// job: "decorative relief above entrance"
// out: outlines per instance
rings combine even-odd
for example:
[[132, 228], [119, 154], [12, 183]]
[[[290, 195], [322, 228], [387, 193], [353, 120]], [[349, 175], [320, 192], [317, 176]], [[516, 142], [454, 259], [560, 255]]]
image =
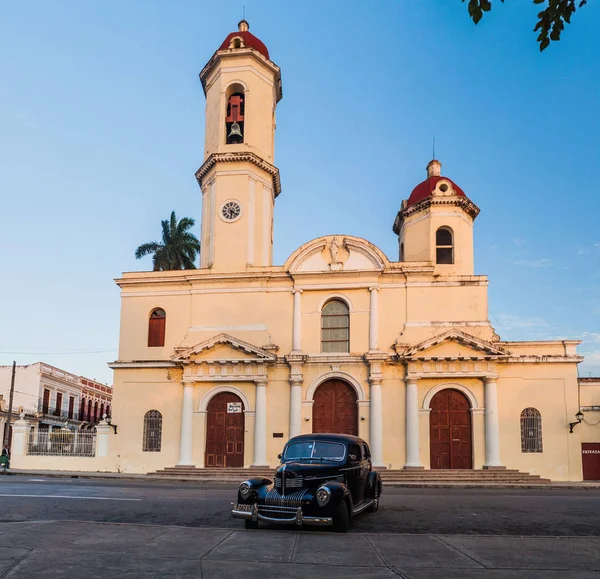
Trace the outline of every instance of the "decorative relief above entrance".
[[292, 273], [311, 272], [352, 271], [364, 271], [383, 270], [389, 262], [383, 253], [375, 246], [364, 239], [348, 236], [328, 236], [311, 241], [299, 248], [287, 259], [284, 269]]

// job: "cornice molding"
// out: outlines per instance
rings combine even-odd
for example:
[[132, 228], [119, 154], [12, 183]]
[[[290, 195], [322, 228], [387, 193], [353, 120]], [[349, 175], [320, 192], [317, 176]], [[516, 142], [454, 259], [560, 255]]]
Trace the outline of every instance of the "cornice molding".
[[450, 206], [458, 208], [462, 210], [474, 220], [481, 210], [467, 197], [438, 197], [430, 196], [422, 200], [399, 211], [394, 222], [393, 229], [394, 233], [399, 234], [404, 220], [415, 213], [427, 210], [434, 206]]
[[112, 369], [122, 369], [126, 368], [130, 369], [139, 368], [169, 368], [176, 367], [176, 364], [174, 362], [165, 360], [163, 361], [154, 361], [151, 360], [147, 361], [116, 361], [107, 364]]
[[278, 168], [263, 159], [254, 153], [250, 152], [232, 152], [228, 153], [214, 153], [209, 156], [198, 170], [195, 175], [200, 187], [202, 187], [202, 180], [211, 169], [220, 163], [236, 163], [247, 162], [252, 164], [269, 174], [272, 179], [274, 194], [276, 198], [281, 192], [281, 187], [280, 176]]

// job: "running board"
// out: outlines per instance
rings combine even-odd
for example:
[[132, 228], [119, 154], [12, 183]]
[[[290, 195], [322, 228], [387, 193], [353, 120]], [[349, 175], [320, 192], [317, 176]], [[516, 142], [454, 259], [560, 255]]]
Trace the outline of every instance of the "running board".
[[373, 499], [360, 503], [357, 507], [353, 509], [353, 515], [355, 515], [359, 514], [363, 511], [369, 507], [374, 503]]

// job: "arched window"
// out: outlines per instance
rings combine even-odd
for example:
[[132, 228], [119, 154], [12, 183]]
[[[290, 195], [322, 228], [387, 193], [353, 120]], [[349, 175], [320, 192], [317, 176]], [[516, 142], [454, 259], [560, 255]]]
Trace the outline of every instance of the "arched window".
[[166, 316], [165, 309], [157, 308], [152, 311], [149, 319], [148, 342], [148, 347], [160, 347], [164, 346], [165, 340]]
[[148, 452], [161, 452], [162, 421], [162, 416], [160, 412], [156, 410], [150, 410], [145, 414], [144, 419], [143, 444], [143, 451]]
[[404, 249], [404, 245], [403, 241], [400, 245], [399, 256], [399, 261], [402, 262], [405, 260], [404, 254], [405, 254]]
[[521, 446], [522, 452], [543, 452], [542, 437], [542, 420], [540, 412], [536, 408], [530, 407], [523, 410], [520, 417], [521, 431]]
[[244, 125], [245, 103], [244, 92], [234, 92], [229, 97], [227, 101], [226, 122], [226, 144], [232, 144], [243, 143], [244, 139]]
[[79, 419], [80, 421], [84, 421], [85, 419], [85, 409], [86, 403], [85, 399], [82, 399], [80, 403], [79, 414]]
[[89, 422], [93, 422], [92, 407], [92, 400], [90, 399], [88, 400], [87, 415], [87, 421]]
[[111, 409], [110, 405], [107, 405], [106, 409], [106, 413], [108, 417], [111, 417]]
[[104, 418], [105, 409], [104, 408], [104, 403], [102, 403], [100, 407], [100, 412], [99, 416], [101, 420]]
[[451, 229], [447, 227], [441, 227], [436, 232], [436, 264], [454, 264], [454, 259], [453, 234]]
[[99, 421], [99, 408], [97, 400], [94, 405], [94, 409], [93, 420], [94, 423], [98, 423]]
[[346, 303], [340, 300], [334, 299], [327, 302], [322, 310], [321, 319], [321, 352], [349, 352], [349, 309]]

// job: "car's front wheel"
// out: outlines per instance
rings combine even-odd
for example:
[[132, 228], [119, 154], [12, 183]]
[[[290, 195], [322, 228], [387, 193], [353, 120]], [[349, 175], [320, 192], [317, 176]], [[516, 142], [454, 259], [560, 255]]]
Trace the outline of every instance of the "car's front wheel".
[[346, 532], [350, 525], [350, 518], [347, 504], [344, 500], [340, 500], [333, 519], [333, 529], [337, 532]]
[[245, 528], [248, 529], [258, 529], [258, 521], [255, 521], [247, 519], [245, 521]]

